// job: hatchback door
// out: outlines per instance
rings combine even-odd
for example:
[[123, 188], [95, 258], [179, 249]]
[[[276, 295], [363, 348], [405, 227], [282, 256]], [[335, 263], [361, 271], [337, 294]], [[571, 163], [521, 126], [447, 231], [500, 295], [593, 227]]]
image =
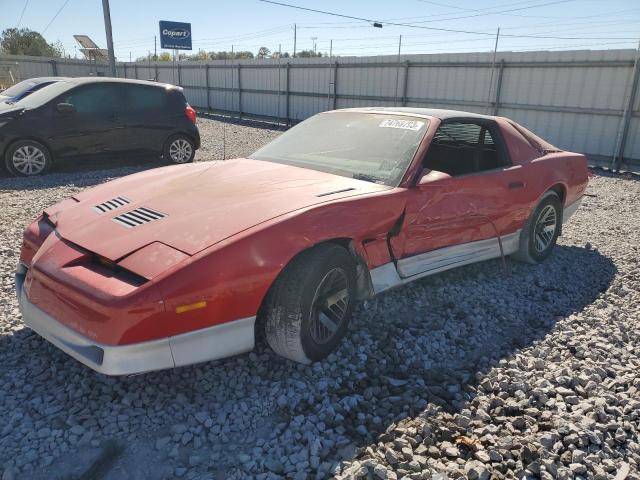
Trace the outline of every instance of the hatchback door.
[[172, 90], [159, 86], [123, 83], [121, 86], [124, 97], [124, 107], [122, 113], [122, 120], [126, 127], [132, 149], [140, 152], [149, 151], [158, 152], [162, 151], [163, 143], [170, 131], [178, 126], [177, 117], [177, 109], [172, 107], [171, 96]]
[[[120, 99], [116, 83], [98, 82], [76, 87], [53, 100], [50, 106], [53, 121], [48, 141], [56, 156], [61, 156], [115, 152], [127, 149], [124, 125], [120, 120], [118, 114]], [[61, 103], [73, 105], [73, 111], [60, 111], [56, 106]]]

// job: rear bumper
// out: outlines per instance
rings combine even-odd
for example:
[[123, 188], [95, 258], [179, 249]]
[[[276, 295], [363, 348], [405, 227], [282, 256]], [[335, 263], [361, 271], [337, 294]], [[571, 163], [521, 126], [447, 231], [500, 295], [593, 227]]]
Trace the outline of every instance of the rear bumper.
[[26, 265], [20, 264], [15, 274], [16, 290], [24, 323], [39, 335], [80, 362], [98, 372], [107, 375], [124, 375], [141, 373], [187, 365], [226, 357], [252, 350], [254, 346], [254, 332], [255, 316], [170, 337], [127, 345], [105, 345], [97, 343], [67, 327], [39, 308], [29, 300], [23, 287], [27, 271]]
[[201, 148], [201, 140], [199, 130], [196, 125], [195, 130], [194, 141], [196, 150]]

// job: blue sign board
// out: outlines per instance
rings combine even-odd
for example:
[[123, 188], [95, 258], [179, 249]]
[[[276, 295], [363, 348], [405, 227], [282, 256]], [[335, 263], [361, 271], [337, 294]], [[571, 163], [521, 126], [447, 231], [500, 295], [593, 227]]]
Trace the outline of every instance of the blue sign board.
[[184, 50], [192, 50], [191, 25], [190, 23], [175, 22], [169, 21], [159, 21], [160, 33], [160, 38], [161, 48], [165, 49]]

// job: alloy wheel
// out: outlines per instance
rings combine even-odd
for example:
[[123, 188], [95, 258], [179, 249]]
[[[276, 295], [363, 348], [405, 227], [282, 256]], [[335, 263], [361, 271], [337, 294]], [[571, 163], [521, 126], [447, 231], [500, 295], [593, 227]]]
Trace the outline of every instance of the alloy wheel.
[[557, 222], [557, 213], [555, 207], [552, 205], [546, 205], [539, 214], [535, 227], [534, 234], [534, 247], [538, 253], [542, 253], [552, 244], [556, 231], [558, 223]]
[[46, 157], [43, 151], [37, 147], [29, 145], [25, 145], [16, 149], [12, 157], [12, 164], [16, 171], [23, 175], [36, 175], [42, 172], [46, 166]]
[[312, 303], [310, 323], [310, 333], [312, 340], [318, 344], [324, 344], [332, 340], [332, 339], [339, 330], [345, 318], [350, 299], [349, 298], [348, 280], [345, 272], [340, 268], [334, 268], [327, 273], [320, 283], [317, 289]]
[[192, 147], [190, 143], [184, 139], [180, 138], [173, 141], [170, 146], [169, 150], [169, 154], [172, 160], [176, 163], [184, 163], [188, 162], [191, 158], [192, 152]]

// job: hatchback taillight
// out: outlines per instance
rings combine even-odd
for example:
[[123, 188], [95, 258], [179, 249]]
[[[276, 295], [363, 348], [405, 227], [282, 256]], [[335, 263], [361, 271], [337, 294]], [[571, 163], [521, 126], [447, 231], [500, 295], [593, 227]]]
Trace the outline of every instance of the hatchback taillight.
[[195, 124], [196, 122], [196, 116], [197, 118], [196, 111], [188, 104], [187, 103], [184, 112], [187, 117]]

